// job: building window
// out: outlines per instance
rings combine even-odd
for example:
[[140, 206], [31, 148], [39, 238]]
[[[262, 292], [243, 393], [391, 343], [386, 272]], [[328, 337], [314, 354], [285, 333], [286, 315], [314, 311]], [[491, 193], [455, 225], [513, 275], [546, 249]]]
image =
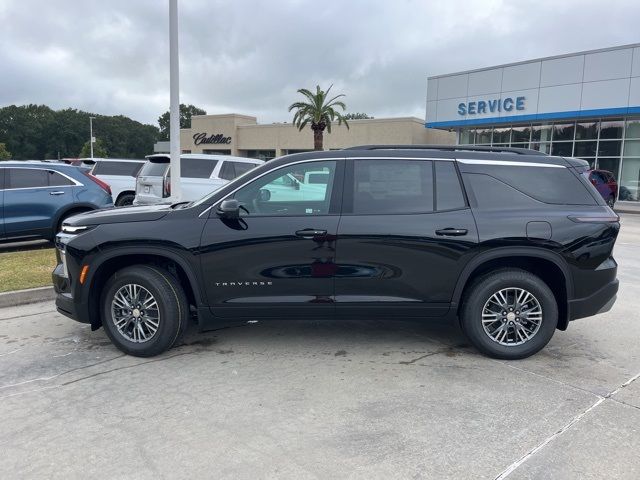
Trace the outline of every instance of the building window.
[[267, 161], [275, 158], [276, 154], [275, 150], [247, 150], [245, 155], [249, 158], [253, 158], [262, 160]]

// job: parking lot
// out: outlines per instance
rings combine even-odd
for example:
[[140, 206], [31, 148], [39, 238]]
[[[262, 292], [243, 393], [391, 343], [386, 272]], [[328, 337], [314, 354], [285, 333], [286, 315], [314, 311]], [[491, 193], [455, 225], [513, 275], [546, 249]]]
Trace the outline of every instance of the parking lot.
[[497, 361], [481, 356], [469, 346], [457, 328], [445, 324], [409, 322], [391, 318], [383, 322], [282, 321], [252, 323], [205, 333], [189, 332], [183, 344], [160, 357], [145, 359], [124, 356], [112, 346], [102, 330], [95, 332], [56, 313], [50, 302], [0, 310], [0, 444], [3, 478], [399, 478], [640, 478], [640, 313], [640, 215], [625, 215], [615, 252], [622, 287], [612, 312], [572, 323], [566, 332], [557, 332], [548, 347], [530, 359], [513, 362]]

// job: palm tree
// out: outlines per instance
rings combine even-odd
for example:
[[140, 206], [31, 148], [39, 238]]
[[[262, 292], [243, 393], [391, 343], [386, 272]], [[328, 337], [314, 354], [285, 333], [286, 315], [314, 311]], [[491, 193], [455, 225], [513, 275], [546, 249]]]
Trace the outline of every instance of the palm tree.
[[337, 120], [339, 126], [344, 122], [345, 126], [349, 128], [347, 120], [342, 114], [336, 111], [336, 107], [340, 107], [343, 111], [347, 109], [343, 101], [337, 100], [345, 95], [341, 94], [327, 100], [330, 91], [332, 87], [332, 84], [325, 93], [318, 85], [315, 94], [306, 89], [299, 89], [298, 92], [306, 97], [306, 101], [295, 102], [289, 106], [289, 113], [296, 108], [296, 112], [293, 118], [294, 125], [301, 131], [310, 122], [314, 137], [314, 150], [323, 150], [323, 133], [326, 127], [327, 132], [331, 133], [331, 123]]

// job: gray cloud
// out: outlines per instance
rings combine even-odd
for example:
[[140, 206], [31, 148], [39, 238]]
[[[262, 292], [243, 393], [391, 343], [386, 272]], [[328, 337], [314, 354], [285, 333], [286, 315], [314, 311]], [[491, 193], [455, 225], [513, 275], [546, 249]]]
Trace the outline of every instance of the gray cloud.
[[[345, 93], [349, 111], [363, 111], [376, 116], [416, 115], [423, 118], [427, 76], [550, 55], [636, 42], [640, 3], [632, 1], [521, 0], [517, 2], [505, 0], [462, 1], [442, 0], [397, 0], [393, 2], [372, 0], [324, 0], [234, 1], [180, 0], [181, 101], [204, 107], [210, 113], [234, 112], [257, 115], [261, 122], [290, 121], [286, 107], [296, 99], [297, 88], [334, 84], [336, 92]], [[0, 105], [42, 103], [58, 108], [73, 107], [105, 114], [124, 114], [141, 121], [153, 123], [168, 106], [168, 2], [164, 0], [40, 0], [3, 0], [0, 4]]]

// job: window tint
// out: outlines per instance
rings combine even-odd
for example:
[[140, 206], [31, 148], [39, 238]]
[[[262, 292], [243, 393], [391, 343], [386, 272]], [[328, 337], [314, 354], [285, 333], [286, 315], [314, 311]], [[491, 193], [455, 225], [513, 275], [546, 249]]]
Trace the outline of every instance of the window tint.
[[49, 186], [48, 177], [46, 170], [31, 168], [9, 168], [7, 172], [8, 174], [7, 188], [22, 188], [45, 187]]
[[574, 174], [567, 168], [516, 166], [486, 166], [486, 173], [498, 179], [535, 199], [545, 203], [575, 205], [595, 205], [595, 201], [588, 191]]
[[211, 175], [214, 169], [217, 164], [217, 160], [190, 158], [181, 158], [181, 178], [210, 178]]
[[169, 165], [168, 161], [166, 162], [153, 161], [149, 160], [144, 165], [141, 169], [139, 173], [140, 176], [157, 176], [161, 177], [165, 175], [166, 170], [168, 169]]
[[355, 160], [354, 165], [354, 214], [393, 214], [433, 212], [433, 167], [430, 161], [390, 160]]
[[232, 180], [236, 177], [234, 165], [234, 162], [224, 161], [221, 168], [219, 176], [222, 179], [228, 180]]
[[537, 201], [529, 197], [512, 187], [491, 176], [483, 174], [475, 174], [465, 173], [463, 176], [465, 180], [465, 185], [472, 190], [480, 208], [489, 209], [529, 208], [541, 205]]
[[[243, 187], [234, 194], [234, 198], [240, 201], [249, 212], [251, 216], [275, 215], [280, 216], [296, 216], [325, 215], [329, 213], [333, 180], [335, 173], [336, 161], [322, 161], [286, 166], [257, 179]], [[304, 183], [305, 175], [309, 172], [326, 172], [324, 183], [312, 184]]]
[[435, 161], [436, 177], [436, 204], [437, 210], [447, 210], [463, 208], [466, 206], [463, 193], [456, 170], [455, 166], [453, 162]]
[[48, 175], [48, 186], [60, 186], [75, 185], [71, 180], [57, 172], [53, 171], [47, 171]]
[[235, 170], [235, 177], [233, 178], [236, 178], [251, 170], [257, 166], [256, 164], [247, 163], [241, 162], [227, 162], [229, 163], [233, 163]]
[[137, 162], [129, 162], [121, 161], [123, 162], [111, 161], [98, 161], [96, 164], [92, 172], [95, 175], [114, 175], [135, 177], [141, 168], [143, 163]]

